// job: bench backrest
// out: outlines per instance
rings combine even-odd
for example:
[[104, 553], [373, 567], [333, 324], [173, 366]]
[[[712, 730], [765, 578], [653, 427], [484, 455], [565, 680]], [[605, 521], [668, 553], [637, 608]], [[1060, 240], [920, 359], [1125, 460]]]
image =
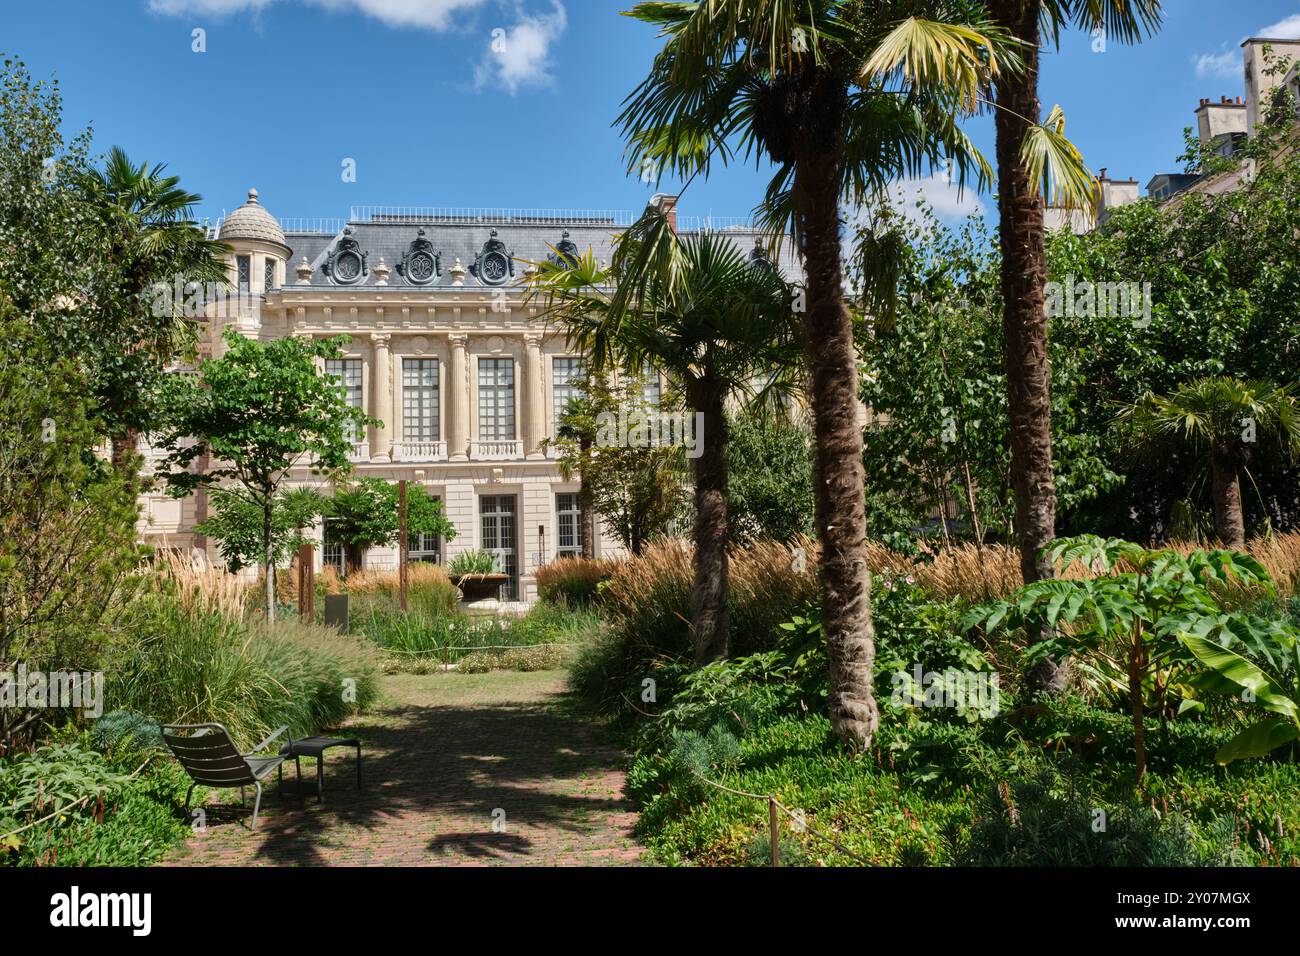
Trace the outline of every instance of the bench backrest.
[[198, 724], [194, 725], [164, 725], [162, 731], [165, 742], [182, 766], [196, 783], [207, 786], [222, 787], [253, 785], [256, 780], [248, 763], [235, 746], [227, 730], [220, 724]]

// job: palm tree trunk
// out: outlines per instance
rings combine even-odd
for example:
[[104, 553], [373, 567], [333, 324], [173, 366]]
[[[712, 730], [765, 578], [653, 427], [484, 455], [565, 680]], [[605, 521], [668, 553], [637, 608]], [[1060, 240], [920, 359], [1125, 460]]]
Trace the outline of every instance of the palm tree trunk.
[[1212, 476], [1215, 530], [1217, 536], [1224, 547], [1235, 549], [1245, 549], [1245, 533], [1240, 481], [1235, 458], [1228, 450], [1216, 449], [1212, 454]]
[[[862, 428], [859, 419], [858, 374], [851, 320], [843, 296], [839, 218], [841, 167], [836, 149], [812, 146], [796, 158], [795, 203], [802, 227], [802, 255], [807, 284], [806, 311], [802, 317], [805, 348], [809, 365], [814, 439], [814, 493], [818, 540], [821, 546], [821, 578], [824, 629], [829, 661], [829, 715], [835, 735], [855, 749], [868, 749], [880, 717], [872, 692], [874, 637], [870, 608], [870, 583], [865, 561], [866, 529]], [[812, 110], [823, 112], [834, 107], [814, 102]]]
[[[1038, 122], [1040, 110], [1037, 96], [1040, 0], [990, 0], [989, 7], [995, 21], [1025, 43], [1023, 73], [1003, 74], [997, 85], [996, 142], [1002, 261], [1001, 281], [1004, 315], [1005, 358], [1012, 459], [1012, 479], [1016, 503], [1016, 527], [1025, 584], [1054, 577], [1054, 567], [1040, 552], [1054, 539], [1056, 502], [1052, 457], [1050, 383], [1044, 289], [1046, 278], [1043, 209], [1019, 152], [1029, 127]], [[1031, 687], [1055, 693], [1063, 689], [1067, 673], [1065, 661], [1044, 660], [1030, 676]]]
[[696, 664], [703, 664], [726, 657], [728, 650], [728, 484], [727, 427], [724, 412], [724, 394], [720, 385], [707, 376], [687, 382], [689, 407], [702, 414], [702, 436], [696, 436], [701, 453], [693, 462], [695, 485], [695, 503], [693, 581], [691, 596], [692, 626]]
[[[580, 528], [579, 532], [581, 553], [585, 559], [595, 559], [595, 514], [590, 486], [585, 470], [580, 472], [579, 503], [579, 514]], [[579, 439], [580, 461], [589, 461], [589, 453], [593, 443], [592, 439], [584, 432]]]

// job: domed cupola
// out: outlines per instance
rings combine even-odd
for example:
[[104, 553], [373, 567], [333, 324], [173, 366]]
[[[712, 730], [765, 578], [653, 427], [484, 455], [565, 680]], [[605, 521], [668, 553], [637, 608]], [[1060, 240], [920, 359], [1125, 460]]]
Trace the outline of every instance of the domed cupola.
[[258, 191], [250, 188], [246, 203], [238, 208], [225, 219], [219, 231], [219, 240], [223, 242], [234, 240], [248, 240], [273, 244], [282, 248], [285, 256], [289, 256], [290, 250], [285, 239], [285, 235], [278, 221], [260, 204]]

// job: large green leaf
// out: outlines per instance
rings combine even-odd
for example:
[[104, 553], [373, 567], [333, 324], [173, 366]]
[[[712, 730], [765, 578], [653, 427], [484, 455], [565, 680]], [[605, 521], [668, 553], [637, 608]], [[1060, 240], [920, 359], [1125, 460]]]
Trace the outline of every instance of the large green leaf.
[[1258, 723], [1240, 733], [1226, 743], [1216, 752], [1215, 759], [1218, 764], [1226, 764], [1238, 759], [1265, 756], [1273, 750], [1300, 737], [1300, 726], [1292, 722], [1269, 718]]
[[1295, 701], [1288, 697], [1282, 688], [1258, 667], [1245, 658], [1209, 640], [1189, 634], [1183, 633], [1179, 637], [1201, 664], [1241, 689], [1250, 691], [1259, 705], [1272, 712], [1296, 720], [1300, 712]]

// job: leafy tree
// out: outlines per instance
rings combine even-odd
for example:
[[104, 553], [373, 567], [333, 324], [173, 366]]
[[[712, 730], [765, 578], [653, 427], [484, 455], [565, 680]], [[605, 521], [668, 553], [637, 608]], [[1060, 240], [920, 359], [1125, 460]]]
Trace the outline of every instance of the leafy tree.
[[[112, 276], [106, 246], [78, 189], [86, 155], [87, 135], [65, 142], [61, 134], [61, 97], [57, 83], [34, 83], [21, 61], [6, 57], [0, 74], [0, 418], [5, 424], [0, 447], [0, 672], [23, 660], [31, 669], [95, 670], [114, 629], [114, 615], [129, 593], [129, 574], [138, 565], [136, 487], [115, 479], [93, 452], [98, 442], [93, 408], [89, 407], [83, 353], [68, 346], [83, 323], [82, 305]], [[0, 753], [25, 743], [50, 712], [0, 707]]]
[[[1077, 151], [1064, 137], [1065, 117], [1058, 105], [1040, 125], [1038, 82], [1040, 49], [1048, 38], [1059, 42], [1060, 29], [1072, 23], [1085, 30], [1103, 30], [1102, 38], [1131, 43], [1158, 27], [1162, 14], [1160, 0], [984, 0], [995, 24], [1020, 43], [1023, 68], [995, 75], [995, 115], [1004, 316], [1004, 348], [1011, 445], [1012, 479], [1016, 502], [1016, 530], [1020, 540], [1022, 574], [1026, 582], [1052, 577], [1053, 570], [1042, 549], [1055, 537], [1056, 499], [1053, 476], [1050, 382], [1045, 301], [1045, 272], [1043, 198], [1051, 192], [1058, 205], [1079, 208], [1089, 204], [1096, 186]], [[1032, 679], [1037, 687], [1054, 692], [1062, 691], [1066, 676], [1065, 663], [1043, 658]]]
[[[841, 202], [857, 205], [884, 192], [893, 180], [942, 164], [960, 181], [973, 171], [986, 180], [992, 171], [958, 126], [960, 119], [977, 109], [986, 79], [1016, 65], [1017, 53], [974, 3], [938, 3], [925, 0], [819, 0], [798, 4], [775, 0], [718, 0], [706, 3], [641, 3], [629, 15], [659, 27], [665, 40], [648, 76], [628, 98], [618, 122], [629, 143], [630, 169], [670, 172], [688, 180], [739, 157], [769, 158], [775, 168], [760, 215], [775, 233], [790, 232], [806, 273], [806, 300], [800, 313], [814, 434], [815, 493], [826, 631], [831, 679], [830, 716], [836, 736], [854, 748], [868, 748], [880, 716], [870, 689], [874, 648], [865, 560], [866, 525], [857, 361], [852, 322], [845, 302], [840, 227]], [[631, 229], [642, 237], [640, 258], [628, 274], [649, 274], [670, 255], [671, 229], [662, 211], [651, 210]], [[891, 308], [893, 259], [884, 243], [865, 292], [873, 313], [887, 314]], [[625, 282], [626, 296], [636, 296], [640, 282]]]
[[1239, 549], [1245, 546], [1245, 526], [1242, 507], [1241, 474], [1249, 469], [1255, 445], [1273, 441], [1293, 461], [1300, 448], [1300, 406], [1294, 397], [1292, 384], [1280, 387], [1267, 383], [1219, 377], [1196, 379], [1164, 397], [1149, 392], [1121, 412], [1120, 421], [1126, 431], [1128, 443], [1150, 460], [1156, 458], [1171, 445], [1186, 445], [1196, 450], [1208, 468], [1212, 484], [1216, 535], [1224, 546]]
[[1222, 645], [1248, 633], [1255, 640], [1285, 634], [1286, 625], [1225, 608], [1222, 596], [1227, 588], [1245, 586], [1272, 589], [1268, 571], [1252, 557], [1233, 551], [1198, 551], [1185, 556], [1171, 550], [1148, 550], [1130, 542], [1085, 535], [1053, 542], [1044, 558], [1063, 570], [1077, 562], [1096, 576], [1064, 580], [1043, 579], [1026, 585], [1009, 599], [972, 608], [963, 625], [991, 630], [999, 626], [1051, 635], [1028, 648], [1029, 662], [1078, 654], [1101, 683], [1126, 696], [1134, 730], [1136, 778], [1140, 786], [1146, 770], [1145, 717], [1151, 707], [1165, 720], [1171, 696], [1194, 695], [1200, 669], [1186, 642], [1187, 635]]
[[[222, 556], [231, 571], [263, 562], [263, 513], [260, 506], [237, 488], [214, 488], [208, 493], [212, 512], [209, 517], [195, 526], [195, 531], [218, 541]], [[310, 489], [297, 489], [278, 494], [274, 500], [272, 521], [273, 561], [277, 566], [287, 563], [302, 544], [311, 542], [304, 532], [314, 524], [324, 507], [324, 501], [320, 494]]]
[[[275, 501], [291, 467], [307, 467], [313, 474], [346, 472], [349, 468], [350, 432], [376, 423], [347, 403], [340, 385], [317, 372], [316, 360], [339, 358], [341, 338], [306, 341], [296, 336], [266, 341], [248, 340], [232, 329], [225, 331], [226, 354], [200, 363], [197, 377], [172, 376], [164, 389], [165, 422], [158, 445], [167, 453], [159, 464], [173, 493], [181, 497], [200, 487], [225, 481], [236, 483], [247, 500], [261, 510], [262, 522], [260, 538], [268, 621], [274, 617]], [[206, 454], [214, 464], [202, 473], [192, 469], [195, 460]]]
[[[348, 571], [360, 568], [362, 554], [369, 548], [391, 546], [399, 540], [399, 497], [397, 485], [375, 477], [364, 477], [351, 484], [337, 488], [325, 504], [324, 511], [327, 518], [326, 534], [344, 546]], [[454, 527], [443, 515], [441, 502], [429, 496], [421, 485], [409, 485], [407, 500], [408, 538], [414, 538], [421, 534], [437, 535], [445, 541], [453, 540], [456, 533]]]
[[[728, 432], [725, 408], [728, 399], [763, 399], [785, 382], [769, 370], [790, 368], [797, 357], [789, 287], [766, 259], [750, 260], [727, 239], [709, 233], [686, 237], [673, 236], [657, 269], [645, 277], [634, 297], [617, 294], [627, 265], [638, 257], [638, 238], [633, 232], [619, 237], [609, 269], [601, 268], [591, 252], [579, 259], [556, 258], [540, 265], [532, 286], [548, 303], [547, 314], [562, 323], [568, 342], [586, 352], [593, 375], [620, 364], [633, 369], [649, 365], [664, 372], [680, 391], [687, 410], [699, 424], [693, 439], [699, 444], [691, 460], [695, 487], [692, 633], [699, 664], [727, 656], [728, 641]], [[755, 387], [761, 374], [767, 384]]]
[[728, 491], [729, 532], [738, 542], [750, 542], [763, 539], [785, 541], [814, 532], [813, 495], [811, 483], [811, 434], [800, 413], [748, 407], [735, 411], [729, 421], [728, 440], [730, 472]]
[[562, 418], [561, 436], [552, 443], [559, 451], [558, 465], [566, 479], [578, 473], [585, 475], [594, 509], [629, 551], [638, 556], [654, 537], [668, 533], [684, 517], [687, 474], [682, 446], [622, 441], [609, 430], [622, 424], [632, 433], [640, 427], [648, 438], [649, 407], [644, 398], [644, 378], [637, 372], [625, 371], [614, 383], [605, 375], [588, 377], [578, 385], [578, 395], [571, 400]]
[[193, 219], [191, 210], [203, 197], [181, 189], [179, 177], [164, 175], [165, 164], [133, 163], [120, 147], [111, 149], [102, 169], [90, 170], [83, 180], [89, 203], [99, 212], [101, 230], [109, 238], [111, 262], [121, 278], [119, 293], [98, 308], [95, 391], [104, 421], [112, 437], [113, 461], [120, 470], [135, 452], [136, 436], [156, 418], [155, 395], [164, 368], [179, 356], [192, 355], [197, 342], [198, 315], [186, 315], [186, 297], [176, 297], [174, 289], [185, 289], [192, 283], [223, 286], [226, 282], [225, 245], [208, 240], [204, 231]]

